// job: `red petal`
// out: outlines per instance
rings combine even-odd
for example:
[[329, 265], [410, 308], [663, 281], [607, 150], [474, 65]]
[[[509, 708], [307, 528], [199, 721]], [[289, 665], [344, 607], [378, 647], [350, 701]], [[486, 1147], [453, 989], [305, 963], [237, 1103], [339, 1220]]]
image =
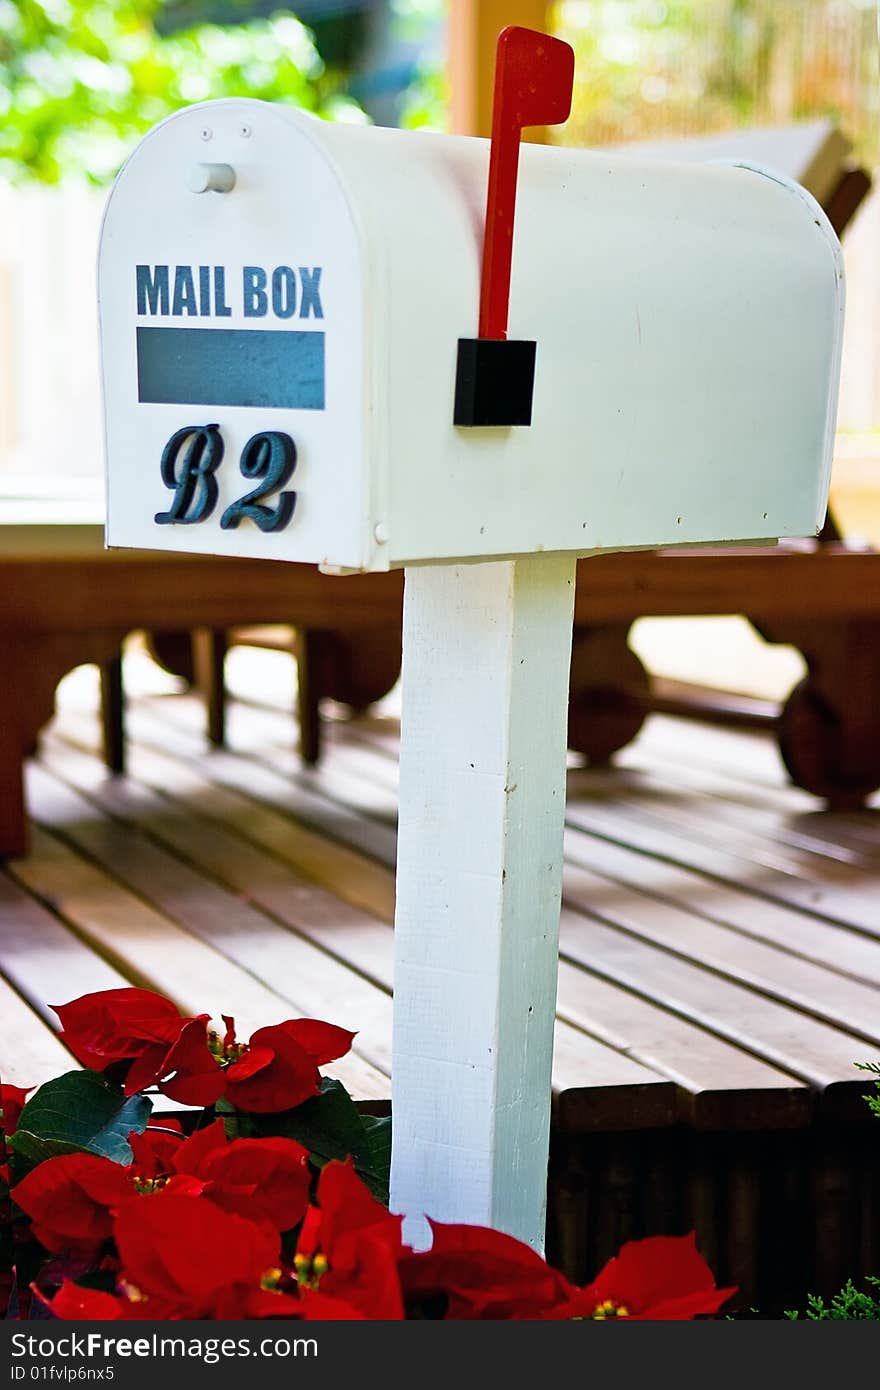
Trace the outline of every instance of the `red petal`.
[[278, 1026], [295, 1040], [312, 1059], [316, 1066], [324, 1065], [348, 1053], [356, 1034], [339, 1027], [315, 1019], [298, 1019], [286, 1021]]
[[218, 1067], [211, 1072], [207, 1072], [196, 1075], [181, 1073], [161, 1083], [159, 1088], [162, 1094], [185, 1105], [203, 1108], [214, 1105], [223, 1095], [225, 1090], [225, 1078]]
[[714, 1293], [715, 1281], [711, 1269], [697, 1250], [695, 1233], [681, 1237], [653, 1237], [626, 1243], [616, 1257], [612, 1258], [589, 1287], [599, 1303], [608, 1299], [626, 1306], [633, 1315], [658, 1304], [702, 1290]]
[[99, 1244], [112, 1233], [111, 1211], [134, 1196], [125, 1168], [108, 1159], [89, 1154], [71, 1154], [48, 1159], [32, 1170], [12, 1190], [11, 1197], [39, 1228], [41, 1241], [53, 1252], [63, 1252], [73, 1244]]
[[48, 1305], [55, 1317], [64, 1320], [114, 1320], [131, 1316], [127, 1302], [113, 1295], [93, 1289], [83, 1288], [70, 1281], [66, 1281], [61, 1287]]
[[190, 1196], [194, 1197], [207, 1196], [211, 1185], [203, 1180], [191, 1174], [171, 1174], [159, 1195], [164, 1199], [170, 1196]]
[[[125, 1083], [126, 1094], [131, 1095], [159, 1082], [175, 1073], [179, 1073], [184, 1079], [211, 1077], [215, 1082], [220, 1069], [207, 1044], [207, 1014], [183, 1022], [170, 1045], [153, 1044], [146, 1048], [129, 1069]], [[192, 1103], [210, 1104], [222, 1093], [222, 1089], [213, 1099]]]
[[169, 1051], [162, 1066], [161, 1076], [171, 1078], [161, 1081], [160, 1088], [165, 1095], [186, 1104], [205, 1107], [214, 1104], [225, 1092], [225, 1079], [222, 1070], [207, 1045], [207, 1015], [203, 1015], [188, 1022]]
[[[156, 1029], [161, 1029], [163, 1021], [173, 1020], [179, 1022], [182, 1016], [176, 1006], [169, 1000], [156, 992], [130, 986], [89, 993], [60, 1006], [50, 1006], [56, 1014], [64, 1027], [86, 1023], [98, 1010], [110, 1014], [121, 1024], [135, 1021], [140, 1025], [147, 1022]], [[159, 1039], [162, 1033], [157, 1031], [154, 1036]]]
[[145, 1044], [161, 1042], [171, 1043], [179, 1031], [183, 1021], [179, 1011], [171, 1001], [151, 991], [128, 987], [84, 995], [68, 1004], [53, 1007], [61, 1022], [66, 1043], [82, 1061], [85, 1056], [96, 1060], [98, 1070], [112, 1061], [139, 1055]]
[[490, 1228], [463, 1224], [449, 1224], [430, 1221], [433, 1239], [429, 1254], [439, 1257], [451, 1257], [476, 1258], [486, 1260], [499, 1260], [512, 1267], [518, 1267], [525, 1273], [544, 1277], [549, 1268], [542, 1256], [523, 1242], [509, 1235]]
[[176, 1153], [174, 1165], [177, 1172], [201, 1175], [204, 1161], [216, 1152], [226, 1150], [227, 1142], [224, 1123], [220, 1118], [208, 1126], [197, 1130], [181, 1144]]
[[155, 1131], [170, 1132], [182, 1136], [184, 1133], [184, 1128], [181, 1120], [175, 1117], [167, 1116], [160, 1116], [152, 1115], [149, 1122], [148, 1130], [152, 1132]]
[[306, 1255], [310, 1260], [321, 1248], [321, 1238], [322, 1224], [321, 1213], [317, 1207], [309, 1206], [306, 1211], [297, 1242], [297, 1253]]
[[266, 1220], [276, 1231], [289, 1231], [302, 1220], [308, 1204], [310, 1180], [307, 1150], [293, 1141], [280, 1138], [236, 1140], [209, 1155], [199, 1169], [201, 1176], [212, 1183], [209, 1197], [225, 1210], [237, 1212], [253, 1220]]
[[390, 1241], [386, 1238], [388, 1233], [378, 1224], [342, 1234], [334, 1245], [329, 1271], [320, 1279], [320, 1290], [330, 1296], [346, 1299], [373, 1320], [401, 1320], [404, 1316], [404, 1303], [399, 1270], [399, 1232], [395, 1231]]
[[21, 1111], [26, 1103], [29, 1092], [32, 1088], [23, 1089], [10, 1084], [1, 1084], [0, 1089], [0, 1109], [3, 1113], [0, 1117], [0, 1129], [8, 1138], [14, 1133]]
[[169, 1131], [148, 1129], [142, 1134], [131, 1133], [128, 1137], [134, 1159], [128, 1169], [130, 1175], [146, 1178], [155, 1178], [166, 1174], [173, 1165], [174, 1158], [182, 1143], [181, 1135]]
[[275, 1059], [275, 1049], [269, 1046], [251, 1047], [247, 1052], [227, 1069], [227, 1078], [236, 1083], [244, 1082], [273, 1063]]
[[250, 1319], [294, 1318], [299, 1319], [304, 1315], [300, 1299], [291, 1295], [260, 1288], [247, 1295], [243, 1305], [231, 1315], [236, 1318], [243, 1317]]
[[226, 1213], [200, 1197], [161, 1194], [152, 1199], [129, 1204], [120, 1213], [116, 1221], [115, 1236], [126, 1278], [145, 1293], [202, 1308], [209, 1307], [212, 1299], [234, 1294], [238, 1286], [258, 1286], [263, 1272], [277, 1264], [280, 1251], [278, 1237], [257, 1224]]
[[689, 1320], [699, 1315], [708, 1315], [716, 1313], [726, 1301], [738, 1292], [737, 1286], [722, 1289], [700, 1290], [675, 1298], [664, 1300], [650, 1307], [638, 1315], [638, 1320]]
[[373, 1197], [366, 1186], [357, 1175], [352, 1160], [348, 1158], [345, 1162], [331, 1161], [321, 1170], [317, 1190], [317, 1201], [321, 1211], [321, 1235], [324, 1250], [332, 1261], [334, 1248], [340, 1237], [359, 1229], [380, 1227], [395, 1249], [402, 1250], [401, 1217], [393, 1215]]
[[[635, 1312], [627, 1305], [626, 1321], [691, 1320], [697, 1316], [714, 1314], [732, 1296], [738, 1291], [735, 1287], [722, 1289], [700, 1290], [653, 1304]], [[588, 1286], [578, 1292], [574, 1298], [540, 1315], [543, 1320], [591, 1319], [602, 1300], [597, 1297], [592, 1286]]]
[[132, 1063], [125, 1078], [124, 1089], [127, 1096], [135, 1095], [155, 1085], [163, 1074], [168, 1048], [165, 1043], [148, 1045]]
[[306, 1320], [369, 1320], [368, 1315], [343, 1298], [323, 1294], [319, 1291], [303, 1289], [301, 1296], [301, 1317]]
[[560, 1303], [568, 1301], [576, 1291], [572, 1285], [529, 1247], [508, 1235], [485, 1228], [431, 1222], [434, 1238], [432, 1248], [427, 1252], [405, 1256], [400, 1265], [401, 1280], [406, 1298], [412, 1299], [445, 1292], [449, 1300], [447, 1319], [466, 1319], [539, 1317]]
[[[279, 1025], [257, 1030], [250, 1040], [251, 1051], [242, 1061], [229, 1068], [226, 1074], [228, 1100], [239, 1109], [255, 1113], [277, 1113], [294, 1107], [318, 1093], [320, 1077], [312, 1058]], [[255, 1071], [245, 1065], [257, 1054], [263, 1055], [268, 1050], [273, 1054], [271, 1061]]]

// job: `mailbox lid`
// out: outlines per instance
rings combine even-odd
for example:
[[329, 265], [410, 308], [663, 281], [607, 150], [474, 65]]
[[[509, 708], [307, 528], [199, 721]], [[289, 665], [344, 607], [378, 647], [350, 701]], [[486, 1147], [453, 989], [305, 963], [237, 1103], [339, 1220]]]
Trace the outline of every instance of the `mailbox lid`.
[[[386, 205], [410, 211], [388, 222], [389, 530], [394, 564], [568, 550], [580, 553], [668, 545], [758, 540], [816, 534], [826, 506], [838, 388], [844, 293], [839, 244], [818, 204], [789, 179], [746, 167], [662, 163], [566, 149], [526, 146], [522, 151], [511, 292], [510, 337], [537, 341], [536, 379], [531, 427], [456, 430], [452, 424], [457, 339], [476, 335], [487, 146], [483, 141], [362, 131], [401, 148], [381, 182]], [[369, 178], [368, 159], [357, 174]]]
[[[370, 568], [375, 545], [368, 474], [372, 354], [365, 343], [368, 289], [361, 237], [344, 188], [320, 140], [321, 122], [285, 107], [239, 99], [200, 104], [177, 113], [145, 137], [121, 172], [108, 200], [99, 253], [99, 300], [108, 477], [108, 544], [303, 561], [350, 568]], [[248, 442], [267, 432], [293, 441], [294, 469], [283, 485], [249, 504], [276, 512], [282, 492], [293, 496], [293, 513], [282, 527], [261, 529], [248, 512], [224, 527], [228, 509], [265, 485], [266, 477], [253, 474], [261, 461]], [[162, 479], [163, 450], [187, 426], [199, 427], [222, 458], [212, 472], [217, 495], [208, 514], [197, 517], [203, 484], [196, 479], [187, 508], [168, 481], [180, 478], [190, 440], [182, 440]], [[232, 190], [193, 192], [190, 185], [197, 170], [214, 166], [234, 171]], [[156, 521], [177, 506], [173, 520]]]

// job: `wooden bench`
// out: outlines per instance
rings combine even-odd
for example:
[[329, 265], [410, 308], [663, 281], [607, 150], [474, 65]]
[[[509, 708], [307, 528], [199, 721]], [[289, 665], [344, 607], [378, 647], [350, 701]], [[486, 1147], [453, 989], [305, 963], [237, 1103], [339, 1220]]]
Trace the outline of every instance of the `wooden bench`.
[[[325, 694], [354, 705], [370, 703], [394, 682], [399, 656], [402, 574], [333, 578], [305, 566], [104, 550], [101, 526], [85, 525], [58, 529], [15, 527], [13, 540], [0, 524], [0, 637], [5, 662], [2, 724], [0, 728], [0, 856], [22, 853], [26, 843], [21, 764], [53, 710], [54, 690], [61, 677], [80, 663], [96, 662], [103, 671], [105, 747], [108, 765], [120, 771], [123, 762], [120, 648], [124, 635], [139, 628], [165, 634], [193, 629], [202, 683], [210, 699], [222, 690], [221, 673], [227, 623], [296, 622], [310, 637], [305, 649], [305, 728], [317, 744], [317, 701]], [[830, 748], [810, 743], [808, 727], [801, 742], [845, 770], [849, 758], [862, 778], [860, 794], [880, 782], [861, 752], [863, 729], [856, 721], [849, 745], [847, 715], [865, 715], [864, 707], [846, 702], [859, 666], [870, 715], [880, 679], [875, 555], [828, 545], [782, 551], [621, 555], [580, 561], [575, 610], [576, 639], [570, 709], [571, 747], [584, 747], [600, 762], [636, 733], [652, 703], [646, 676], [624, 643], [629, 625], [640, 615], [728, 614], [746, 608], [759, 626], [786, 640], [796, 630], [812, 660], [813, 675], [842, 701], [843, 715]], [[223, 694], [213, 706], [212, 741], [223, 741]], [[832, 657], [835, 644], [854, 643], [844, 661], [821, 663], [826, 639]], [[168, 663], [174, 665], [180, 643], [176, 635], [169, 642]], [[332, 654], [358, 653], [349, 671]], [[782, 717], [783, 738], [798, 709]], [[327, 665], [307, 665], [317, 650]]]
[[[655, 710], [722, 724], [771, 727], [776, 734], [782, 758], [793, 781], [836, 806], [859, 805], [880, 783], [880, 659], [878, 652], [880, 605], [870, 599], [876, 584], [876, 560], [872, 585], [863, 548], [849, 549], [830, 510], [820, 539], [804, 545], [813, 562], [799, 573], [807, 588], [801, 593], [785, 593], [793, 573], [773, 566], [788, 550], [763, 553], [732, 549], [725, 552], [726, 571], [714, 557], [709, 567], [699, 555], [686, 558], [689, 572], [667, 569], [674, 555], [659, 555], [659, 566], [631, 556], [631, 591], [644, 584], [645, 604], [634, 603], [618, 627], [586, 624], [576, 631], [573, 671], [591, 671], [596, 693], [583, 701], [571, 728], [571, 744], [595, 761], [602, 761], [636, 735], [648, 711]], [[781, 706], [683, 683], [651, 678], [626, 644], [631, 623], [640, 616], [662, 616], [686, 610], [675, 607], [681, 579], [692, 586], [687, 615], [744, 614], [764, 641], [794, 645], [804, 657], [808, 673]], [[632, 147], [643, 153], [677, 159], [744, 158], [778, 168], [800, 181], [823, 207], [840, 237], [871, 189], [870, 177], [853, 161], [851, 145], [833, 122], [820, 120], [798, 125]], [[729, 588], [729, 598], [720, 600], [720, 588]]]
[[121, 643], [126, 634], [137, 629], [195, 632], [197, 662], [204, 670], [211, 666], [212, 634], [229, 623], [294, 620], [306, 630], [321, 630], [335, 620], [367, 649], [373, 636], [381, 649], [387, 632], [401, 629], [402, 577], [366, 576], [355, 582], [321, 575], [315, 568], [260, 561], [242, 562], [145, 552], [105, 551], [100, 523], [26, 522], [17, 515], [6, 524], [0, 509], [0, 645], [4, 666], [0, 719], [0, 857], [24, 853], [27, 841], [22, 776], [23, 762], [53, 711], [55, 687], [66, 672], [83, 663], [98, 663], [103, 673], [105, 752], [109, 767], [120, 770], [123, 762]]

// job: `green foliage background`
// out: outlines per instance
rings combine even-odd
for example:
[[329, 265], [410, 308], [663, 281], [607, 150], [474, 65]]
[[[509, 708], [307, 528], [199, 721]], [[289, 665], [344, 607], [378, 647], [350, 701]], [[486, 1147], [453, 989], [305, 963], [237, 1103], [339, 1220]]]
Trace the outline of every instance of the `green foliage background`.
[[147, 129], [185, 103], [238, 94], [291, 103], [330, 118], [363, 119], [358, 107], [344, 93], [344, 73], [325, 64], [308, 29], [286, 12], [229, 27], [204, 24], [162, 36], [155, 27], [163, 8], [159, 0], [0, 0], [0, 175], [17, 182], [28, 177], [51, 183], [72, 175], [100, 184], [111, 179], [128, 152]]
[[[0, 177], [56, 182], [69, 175], [102, 184], [112, 177], [129, 150], [150, 126], [183, 104], [225, 95], [246, 95], [292, 103], [330, 118], [364, 119], [359, 107], [346, 93], [353, 47], [363, 37], [356, 18], [321, 20], [322, 55], [311, 32], [278, 2], [277, 11], [265, 0], [0, 0]], [[567, 143], [590, 145], [691, 134], [746, 124], [774, 124], [826, 114], [837, 119], [855, 140], [859, 156], [873, 164], [880, 156], [880, 49], [874, 0], [573, 0], [561, 0], [548, 11], [555, 30], [574, 44], [578, 58], [573, 117], [559, 137]], [[400, 118], [403, 125], [442, 127], [446, 111], [446, 77], [435, 55], [425, 61], [404, 98]], [[398, 33], [441, 22], [446, 0], [387, 0]], [[224, 23], [197, 22], [207, 9]]]
[[[809, 1296], [804, 1317], [808, 1321], [831, 1320], [880, 1320], [880, 1279], [869, 1276], [867, 1280], [868, 1289], [860, 1290], [851, 1280], [828, 1302], [816, 1295]], [[800, 1315], [795, 1309], [785, 1315], [790, 1320], [798, 1320]]]

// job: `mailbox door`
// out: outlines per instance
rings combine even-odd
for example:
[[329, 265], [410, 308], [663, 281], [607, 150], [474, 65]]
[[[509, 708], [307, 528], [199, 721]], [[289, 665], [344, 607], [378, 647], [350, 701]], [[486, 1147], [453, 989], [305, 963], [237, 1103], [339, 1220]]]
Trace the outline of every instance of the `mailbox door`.
[[[391, 542], [394, 562], [501, 556], [543, 551], [590, 552], [814, 535], [824, 517], [836, 410], [844, 295], [839, 247], [824, 215], [808, 194], [774, 175], [748, 168], [663, 164], [569, 149], [523, 146], [513, 261], [509, 337], [537, 342], [532, 422], [529, 427], [460, 429], [453, 426], [457, 339], [476, 335], [480, 242], [467, 225], [467, 210], [477, 214], [485, 187], [485, 146], [427, 135], [411, 156], [411, 185], [433, 174], [434, 200], [418, 243], [397, 221], [390, 224]], [[442, 269], [443, 289], [420, 269], [416, 258]], [[460, 201], [441, 197], [453, 170]], [[430, 323], [413, 351], [414, 323]], [[419, 195], [418, 208], [429, 206], [429, 188]]]
[[108, 468], [108, 544], [294, 560], [354, 568], [368, 565], [372, 542], [365, 422], [368, 393], [363, 280], [359, 237], [342, 187], [316, 136], [317, 121], [265, 103], [234, 99], [190, 108], [169, 119], [142, 142], [121, 173], [107, 205], [99, 259], [99, 288]]

